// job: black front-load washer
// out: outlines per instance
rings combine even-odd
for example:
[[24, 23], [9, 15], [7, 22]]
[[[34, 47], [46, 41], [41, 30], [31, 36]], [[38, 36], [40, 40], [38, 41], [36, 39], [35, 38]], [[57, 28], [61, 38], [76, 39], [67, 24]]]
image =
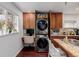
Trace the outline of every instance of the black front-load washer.
[[36, 48], [37, 52], [47, 52], [49, 48], [49, 46], [48, 37], [43, 36], [39, 35], [38, 37], [37, 35], [36, 42]]

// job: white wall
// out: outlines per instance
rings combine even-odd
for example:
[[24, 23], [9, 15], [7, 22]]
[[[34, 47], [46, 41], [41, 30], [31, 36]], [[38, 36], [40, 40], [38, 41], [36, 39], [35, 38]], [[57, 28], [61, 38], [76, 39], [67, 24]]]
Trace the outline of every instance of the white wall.
[[[63, 27], [69, 27], [79, 28], [79, 14], [63, 14]], [[74, 23], [74, 21], [75, 21], [75, 22]], [[65, 25], [66, 25], [67, 26], [65, 26]]]
[[0, 36], [0, 57], [13, 57], [17, 55], [17, 54], [23, 47], [21, 39], [23, 35], [23, 28], [22, 30], [23, 26], [22, 28], [23, 23], [22, 18], [23, 20], [22, 16], [22, 12], [15, 7], [12, 3], [8, 2], [2, 2], [1, 1], [0, 6], [7, 7], [5, 8], [9, 9], [19, 15], [19, 26], [20, 32], [18, 33], [11, 34], [3, 36]]

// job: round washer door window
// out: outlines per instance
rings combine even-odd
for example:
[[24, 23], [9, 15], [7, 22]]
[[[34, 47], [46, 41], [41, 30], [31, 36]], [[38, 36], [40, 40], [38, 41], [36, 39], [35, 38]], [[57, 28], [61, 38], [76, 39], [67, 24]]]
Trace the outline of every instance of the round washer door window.
[[37, 46], [42, 49], [46, 48], [48, 45], [48, 40], [45, 39], [47, 38], [39, 38], [39, 40], [37, 42]]
[[37, 24], [37, 26], [39, 30], [45, 30], [47, 28], [47, 24], [46, 20], [39, 20]]

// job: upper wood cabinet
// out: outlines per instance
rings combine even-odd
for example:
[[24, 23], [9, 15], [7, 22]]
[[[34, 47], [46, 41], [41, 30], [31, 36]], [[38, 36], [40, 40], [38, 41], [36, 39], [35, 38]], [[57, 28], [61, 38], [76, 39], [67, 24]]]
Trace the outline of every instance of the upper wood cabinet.
[[30, 23], [29, 18], [28, 14], [24, 13], [23, 14], [23, 27], [24, 29], [29, 28], [30, 24], [29, 21]]
[[55, 28], [55, 13], [50, 13], [50, 28], [53, 29]]
[[51, 29], [58, 28], [58, 29], [62, 28], [62, 13], [50, 13], [50, 27]]
[[23, 28], [26, 29], [33, 28], [34, 30], [35, 26], [35, 13], [23, 13]]
[[58, 29], [62, 28], [62, 13], [56, 13], [56, 20], [55, 24], [56, 22], [56, 26]]

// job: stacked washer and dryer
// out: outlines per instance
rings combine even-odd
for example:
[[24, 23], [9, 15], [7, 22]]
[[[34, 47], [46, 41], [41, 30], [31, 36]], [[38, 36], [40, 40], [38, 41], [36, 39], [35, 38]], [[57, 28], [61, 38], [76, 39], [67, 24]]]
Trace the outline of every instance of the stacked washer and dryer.
[[49, 38], [48, 33], [49, 35], [49, 29], [48, 31], [49, 27], [49, 17], [47, 12], [42, 12], [36, 11], [36, 24], [35, 28], [36, 26], [35, 31], [36, 38], [35, 41], [35, 48], [37, 52], [48, 52], [49, 48], [49, 41], [48, 43]]

